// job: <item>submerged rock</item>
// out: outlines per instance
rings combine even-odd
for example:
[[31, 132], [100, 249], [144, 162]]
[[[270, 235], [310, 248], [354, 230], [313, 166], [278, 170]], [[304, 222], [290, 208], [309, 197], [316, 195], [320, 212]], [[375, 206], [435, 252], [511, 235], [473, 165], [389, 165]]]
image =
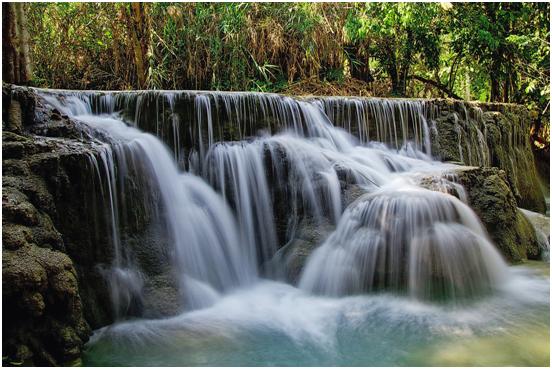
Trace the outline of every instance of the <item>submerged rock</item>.
[[274, 262], [283, 263], [284, 268], [285, 278], [293, 284], [297, 284], [304, 267], [308, 258], [316, 248], [320, 246], [328, 236], [335, 228], [327, 219], [317, 221], [312, 218], [304, 218], [298, 223], [294, 236], [290, 242], [280, 249], [274, 257]]
[[322, 245], [312, 254], [301, 277], [300, 287], [316, 293], [335, 296], [381, 291], [392, 291], [396, 293], [405, 293], [416, 299], [449, 301], [454, 302], [472, 298], [491, 291], [497, 287], [505, 271], [505, 263], [487, 238], [473, 211], [461, 201], [449, 194], [404, 184], [400, 186], [384, 186], [379, 190], [361, 196], [346, 209], [335, 230]]

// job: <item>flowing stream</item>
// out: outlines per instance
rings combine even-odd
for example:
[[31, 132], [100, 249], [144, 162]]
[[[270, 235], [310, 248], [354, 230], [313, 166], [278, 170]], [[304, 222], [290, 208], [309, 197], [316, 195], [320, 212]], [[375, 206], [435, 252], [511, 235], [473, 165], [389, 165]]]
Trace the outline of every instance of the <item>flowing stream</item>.
[[[85, 136], [97, 143], [101, 155], [90, 159], [101, 183], [105, 184], [112, 216], [113, 263], [103, 268], [118, 321], [95, 332], [86, 349], [85, 365], [235, 366], [268, 365], [286, 366], [375, 365], [546, 365], [549, 319], [549, 278], [536, 268], [507, 265], [489, 238], [478, 218], [466, 203], [462, 187], [454, 181], [454, 165], [438, 162], [431, 157], [431, 110], [421, 101], [374, 100], [366, 104], [353, 99], [339, 109], [336, 100], [299, 100], [269, 95], [200, 93], [191, 97], [195, 118], [189, 122], [177, 107], [180, 96], [166, 91], [155, 107], [147, 93], [133, 100], [123, 93], [98, 94], [40, 91], [45, 102], [76, 120]], [[132, 305], [147, 298], [144, 286], [150, 277], [121, 235], [119, 213], [128, 177], [141, 184], [146, 210], [163, 225], [171, 271], [182, 307], [179, 313], [152, 320], [128, 314]], [[305, 257], [303, 270], [295, 279], [290, 277], [290, 262], [281, 254], [294, 247], [308, 220], [315, 239]], [[476, 131], [473, 158], [483, 165], [489, 160], [483, 132]], [[516, 357], [510, 350], [538, 334], [544, 337]], [[421, 178], [436, 178], [441, 185], [440, 192], [422, 187]], [[493, 358], [477, 350], [477, 342], [504, 353]], [[268, 119], [264, 129], [255, 131], [252, 116]], [[217, 123], [224, 114], [227, 125]], [[157, 193], [154, 202], [145, 199]]]

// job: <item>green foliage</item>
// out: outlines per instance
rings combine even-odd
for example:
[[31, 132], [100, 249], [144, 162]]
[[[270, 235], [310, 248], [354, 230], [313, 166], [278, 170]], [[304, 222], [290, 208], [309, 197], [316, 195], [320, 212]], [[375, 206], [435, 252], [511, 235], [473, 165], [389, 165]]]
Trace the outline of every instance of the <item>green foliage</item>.
[[349, 13], [345, 24], [346, 36], [351, 42], [366, 45], [369, 54], [379, 61], [392, 84], [392, 93], [400, 95], [406, 95], [406, 88], [410, 72], [419, 65], [432, 71], [438, 67], [440, 51], [440, 33], [442, 28], [441, 7], [436, 3], [368, 3], [367, 4], [353, 7]]
[[[136, 53], [141, 48], [145, 65], [146, 87], [154, 89], [201, 89], [283, 91], [300, 80], [345, 85], [353, 78], [371, 86], [372, 93], [408, 96], [445, 96], [451, 92], [468, 99], [516, 102], [544, 111], [549, 101], [549, 78], [550, 32], [548, 3], [209, 3], [144, 3], [142, 13], [135, 17], [130, 3], [32, 3], [26, 4], [36, 85], [65, 88], [126, 89], [139, 87]], [[419, 80], [432, 80], [431, 86]]]
[[[549, 67], [550, 46], [548, 41], [550, 32], [549, 17], [549, 3], [491, 3], [471, 4], [459, 3], [454, 5], [448, 22], [451, 33], [451, 48], [455, 53], [463, 56], [463, 63], [470, 67], [467, 71], [476, 83], [475, 92], [480, 91], [476, 96], [486, 96], [495, 101], [514, 101], [543, 109], [549, 100]], [[488, 91], [484, 91], [477, 84], [488, 84]]]

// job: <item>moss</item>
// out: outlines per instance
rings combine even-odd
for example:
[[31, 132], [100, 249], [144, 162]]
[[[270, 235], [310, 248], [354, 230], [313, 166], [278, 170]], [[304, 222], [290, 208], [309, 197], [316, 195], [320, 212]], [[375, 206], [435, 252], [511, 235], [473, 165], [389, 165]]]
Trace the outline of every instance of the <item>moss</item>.
[[[531, 119], [527, 110], [522, 106], [508, 104], [463, 104], [455, 103], [445, 100], [437, 100], [433, 102], [441, 111], [441, 115], [436, 118], [437, 133], [432, 134], [432, 150], [436, 156], [445, 161], [461, 162], [467, 165], [488, 166], [497, 167], [505, 171], [506, 177], [518, 206], [542, 213], [546, 210], [544, 196], [538, 178], [535, 162], [529, 140], [529, 123]], [[488, 150], [488, 157], [485, 149], [479, 141], [481, 133], [485, 137]], [[481, 109], [485, 112], [476, 114], [477, 108]]]
[[30, 203], [25, 195], [13, 188], [3, 186], [2, 201], [3, 218], [9, 220], [29, 226], [33, 226], [39, 224], [39, 216], [35, 207]]
[[18, 224], [13, 224], [9, 223], [7, 224], [3, 224], [2, 237], [3, 247], [10, 250], [14, 250], [23, 247], [33, 241], [31, 230], [29, 227]]
[[516, 214], [516, 227], [515, 225], [517, 240], [516, 238], [517, 245], [522, 247], [525, 246], [525, 251], [527, 259], [539, 260], [541, 257], [541, 252], [539, 248], [537, 239], [536, 234], [533, 227], [529, 221], [526, 217], [521, 211], [517, 211]]
[[518, 208], [515, 198], [508, 183], [505, 172], [496, 168], [475, 168], [458, 170], [459, 179], [466, 189], [470, 205], [480, 218], [494, 243], [508, 261], [517, 263], [528, 257], [533, 258], [538, 257], [538, 244], [535, 232], [533, 228]]

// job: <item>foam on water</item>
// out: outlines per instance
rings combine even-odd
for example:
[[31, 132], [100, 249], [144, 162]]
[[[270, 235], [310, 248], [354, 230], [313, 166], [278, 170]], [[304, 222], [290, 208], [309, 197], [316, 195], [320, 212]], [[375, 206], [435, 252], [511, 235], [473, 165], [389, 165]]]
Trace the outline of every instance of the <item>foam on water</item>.
[[335, 298], [314, 296], [286, 284], [265, 281], [225, 296], [211, 307], [160, 320], [123, 322], [97, 331], [90, 341], [86, 364], [134, 365], [365, 365], [407, 365], [411, 354], [440, 342], [502, 334], [516, 328], [528, 320], [545, 327], [547, 323], [548, 284], [546, 279], [537, 277], [529, 270], [520, 267], [510, 270], [516, 277], [494, 296], [482, 299], [468, 307], [458, 308], [426, 303], [388, 294]]

